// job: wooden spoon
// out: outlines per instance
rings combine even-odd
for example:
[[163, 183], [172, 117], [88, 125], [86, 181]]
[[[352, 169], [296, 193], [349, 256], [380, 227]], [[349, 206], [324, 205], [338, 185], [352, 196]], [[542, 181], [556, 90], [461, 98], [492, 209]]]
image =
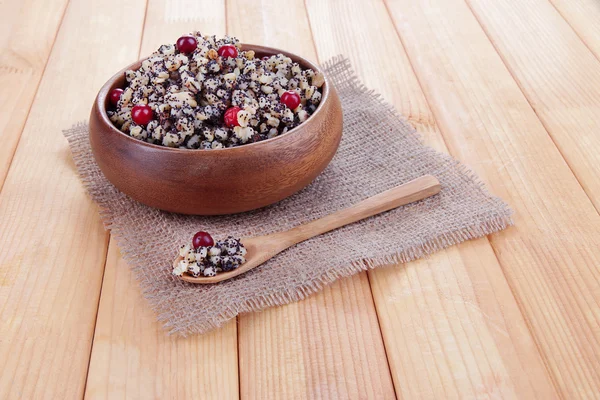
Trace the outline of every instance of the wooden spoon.
[[[241, 239], [241, 243], [247, 248], [246, 262], [236, 269], [228, 272], [223, 272], [211, 277], [194, 277], [186, 273], [180, 278], [184, 281], [201, 284], [211, 284], [229, 279], [244, 273], [262, 264], [284, 250], [296, 244], [313, 237], [372, 216], [437, 194], [441, 188], [439, 181], [431, 175], [426, 175], [404, 184], [388, 190], [364, 200], [350, 207], [321, 218], [283, 232], [274, 233], [268, 235]], [[173, 263], [174, 268], [182, 258], [180, 255]]]

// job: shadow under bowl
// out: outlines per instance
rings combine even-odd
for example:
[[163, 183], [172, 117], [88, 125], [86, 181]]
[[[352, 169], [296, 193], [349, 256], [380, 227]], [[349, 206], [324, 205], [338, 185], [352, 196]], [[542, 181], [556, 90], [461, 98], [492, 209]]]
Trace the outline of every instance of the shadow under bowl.
[[[109, 119], [106, 111], [109, 103], [108, 95], [115, 88], [125, 86], [125, 70], [140, 68], [141, 60], [119, 72], [106, 82], [99, 92], [90, 115], [89, 133], [92, 150], [97, 163], [107, 179], [121, 191], [136, 200], [148, 206], [176, 213], [199, 215], [217, 215], [243, 212], [273, 204], [297, 192], [309, 184], [322, 172], [332, 159], [339, 145], [342, 134], [342, 111], [340, 101], [327, 76], [322, 89], [322, 99], [317, 109], [304, 123], [282, 135], [263, 141], [231, 148], [204, 150], [171, 148], [152, 144], [133, 138], [117, 129]], [[303, 69], [309, 68], [322, 72], [321, 68], [301, 57], [278, 49], [244, 43], [243, 50], [254, 50], [257, 57], [281, 53], [299, 63]]]

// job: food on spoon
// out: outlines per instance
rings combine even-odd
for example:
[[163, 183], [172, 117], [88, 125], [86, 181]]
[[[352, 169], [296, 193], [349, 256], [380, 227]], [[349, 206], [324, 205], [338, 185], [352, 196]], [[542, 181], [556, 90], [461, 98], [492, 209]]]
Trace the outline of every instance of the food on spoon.
[[230, 236], [223, 240], [216, 241], [206, 232], [200, 231], [195, 234], [190, 244], [182, 245], [179, 250], [179, 255], [180, 259], [174, 267], [172, 275], [181, 276], [186, 273], [194, 277], [198, 277], [203, 276], [207, 277], [214, 276], [220, 272], [227, 272], [237, 268], [245, 262], [246, 249], [239, 239], [236, 239]]
[[325, 82], [323, 74], [310, 69], [304, 69], [284, 54], [274, 54], [258, 58], [252, 50], [242, 51], [240, 41], [234, 37], [215, 38], [195, 32], [179, 38], [175, 44], [165, 44], [143, 61], [139, 69], [125, 71], [126, 87], [113, 89], [109, 96], [111, 106], [107, 111], [109, 118], [117, 128], [134, 138], [158, 145], [194, 149], [213, 149], [236, 146], [265, 140], [285, 133], [306, 121], [316, 110], [322, 98], [322, 87]]

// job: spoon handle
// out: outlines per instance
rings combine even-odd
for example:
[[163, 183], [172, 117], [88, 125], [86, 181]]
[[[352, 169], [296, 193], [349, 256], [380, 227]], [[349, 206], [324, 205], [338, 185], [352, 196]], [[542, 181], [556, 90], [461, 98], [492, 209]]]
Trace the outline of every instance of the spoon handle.
[[366, 199], [348, 208], [341, 210], [322, 218], [310, 222], [292, 229], [286, 232], [287, 239], [291, 241], [290, 245], [298, 243], [313, 237], [372, 216], [407, 204], [421, 200], [439, 193], [441, 187], [439, 181], [434, 176], [426, 175]]

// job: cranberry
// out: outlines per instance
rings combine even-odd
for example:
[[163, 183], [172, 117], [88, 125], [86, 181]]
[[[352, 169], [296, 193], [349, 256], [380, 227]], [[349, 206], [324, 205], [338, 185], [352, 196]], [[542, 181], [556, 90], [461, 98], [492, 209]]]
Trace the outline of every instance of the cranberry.
[[237, 48], [233, 45], [222, 45], [218, 50], [218, 51], [219, 56], [226, 58], [228, 57], [235, 58], [238, 56], [238, 52]]
[[260, 59], [264, 61], [271, 59], [270, 58], [270, 56], [264, 56]]
[[121, 97], [122, 93], [123, 95], [124, 90], [120, 88], [116, 88], [111, 91], [109, 95], [110, 102], [115, 106], [116, 106]]
[[294, 91], [285, 91], [280, 97], [281, 102], [289, 108], [293, 110], [298, 107], [301, 101], [300, 96]]
[[150, 106], [146, 105], [137, 105], [132, 108], [131, 115], [134, 122], [139, 125], [147, 125], [153, 118], [153, 112]]
[[240, 107], [235, 106], [228, 109], [227, 109], [224, 115], [224, 123], [228, 126], [230, 127], [239, 126], [239, 123], [237, 118], [237, 114], [241, 111]]
[[190, 54], [191, 53], [197, 48], [197, 41], [193, 36], [187, 35], [183, 35], [185, 36], [182, 36], [177, 40], [176, 45], [177, 49], [182, 53]]
[[214, 241], [212, 237], [209, 233], [202, 231], [200, 231], [195, 234], [192, 241], [193, 247], [196, 249], [200, 247], [209, 247], [214, 245]]

